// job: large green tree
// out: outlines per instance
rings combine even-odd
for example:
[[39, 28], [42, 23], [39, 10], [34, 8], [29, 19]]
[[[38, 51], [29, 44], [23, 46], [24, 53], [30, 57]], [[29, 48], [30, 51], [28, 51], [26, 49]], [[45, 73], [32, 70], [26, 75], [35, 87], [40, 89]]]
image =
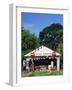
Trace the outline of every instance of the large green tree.
[[35, 36], [36, 35], [31, 33], [23, 27], [21, 29], [21, 46], [22, 54], [22, 58], [24, 58], [24, 55], [37, 48], [38, 46], [39, 48], [39, 39]]
[[58, 23], [53, 23], [55, 24], [51, 24], [51, 25], [44, 28], [39, 34], [40, 44], [43, 45], [44, 45], [60, 53], [61, 54], [61, 58], [64, 58], [62, 57], [63, 55], [63, 26], [62, 25]]

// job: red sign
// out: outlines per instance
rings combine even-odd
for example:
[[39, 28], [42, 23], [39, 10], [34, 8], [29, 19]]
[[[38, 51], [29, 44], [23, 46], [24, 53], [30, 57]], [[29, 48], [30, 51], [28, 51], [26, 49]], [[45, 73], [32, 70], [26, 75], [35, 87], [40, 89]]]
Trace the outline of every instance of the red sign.
[[56, 52], [52, 52], [52, 57], [55, 58], [56, 56]]
[[35, 53], [33, 51], [31, 54], [32, 59], [33, 58], [35, 57]]

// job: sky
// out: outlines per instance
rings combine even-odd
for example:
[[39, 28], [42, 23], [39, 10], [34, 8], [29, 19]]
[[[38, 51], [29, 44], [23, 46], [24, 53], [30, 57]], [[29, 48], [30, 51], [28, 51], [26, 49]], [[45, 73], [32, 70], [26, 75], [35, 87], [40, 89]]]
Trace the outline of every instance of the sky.
[[21, 15], [21, 27], [23, 27], [28, 30], [32, 33], [34, 33], [38, 38], [39, 34], [40, 30], [41, 31], [46, 27], [54, 23], [61, 23], [59, 24], [63, 25], [63, 14], [50, 14], [46, 13], [48, 14], [40, 13], [42, 14], [38, 13], [32, 13], [22, 12]]

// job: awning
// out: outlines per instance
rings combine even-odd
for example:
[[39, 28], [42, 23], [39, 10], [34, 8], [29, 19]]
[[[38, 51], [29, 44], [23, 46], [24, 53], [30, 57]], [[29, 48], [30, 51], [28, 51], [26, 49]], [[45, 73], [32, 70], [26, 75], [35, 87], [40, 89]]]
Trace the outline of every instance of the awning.
[[51, 56], [55, 54], [56, 56], [60, 56], [61, 55], [57, 52], [45, 46], [39, 46], [41, 47], [37, 48], [34, 50], [23, 56], [29, 57], [33, 55], [36, 56], [48, 56], [46, 57]]

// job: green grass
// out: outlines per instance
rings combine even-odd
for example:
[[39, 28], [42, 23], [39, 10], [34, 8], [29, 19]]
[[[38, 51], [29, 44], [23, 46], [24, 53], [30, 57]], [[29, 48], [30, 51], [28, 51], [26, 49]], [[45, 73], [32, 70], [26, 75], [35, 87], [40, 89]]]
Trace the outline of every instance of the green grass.
[[61, 71], [50, 71], [52, 72], [48, 71], [43, 72], [41, 71], [42, 72], [38, 71], [32, 72], [29, 74], [27, 74], [27, 77], [38, 76], [54, 76], [59, 75], [63, 75], [63, 70], [59, 70]]

